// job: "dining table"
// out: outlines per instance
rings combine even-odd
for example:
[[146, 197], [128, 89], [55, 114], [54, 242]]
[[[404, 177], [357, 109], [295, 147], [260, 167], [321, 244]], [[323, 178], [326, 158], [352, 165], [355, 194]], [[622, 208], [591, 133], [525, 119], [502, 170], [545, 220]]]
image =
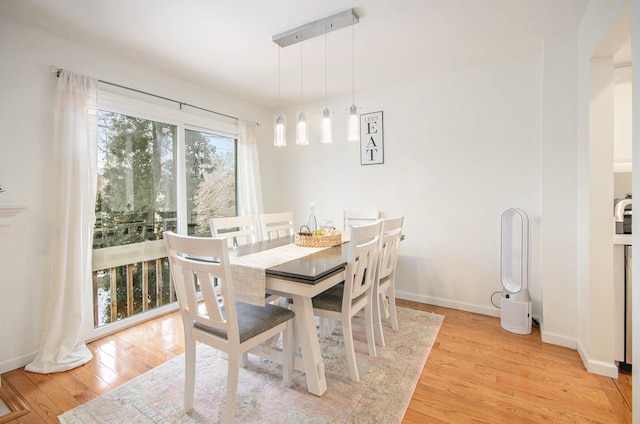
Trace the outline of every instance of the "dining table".
[[[324, 362], [323, 362], [313, 309], [312, 298], [345, 280], [348, 248], [348, 241], [341, 244], [320, 250], [310, 249], [307, 255], [265, 268], [265, 287], [266, 293], [289, 299], [293, 303], [289, 306], [295, 311], [294, 325], [300, 349], [294, 349], [294, 369], [304, 372], [309, 393], [321, 396], [327, 389]], [[294, 243], [294, 236], [262, 241], [235, 247], [229, 250], [230, 260], [241, 257], [288, 245]], [[267, 349], [260, 355], [267, 358], [272, 354], [275, 359], [277, 354]]]

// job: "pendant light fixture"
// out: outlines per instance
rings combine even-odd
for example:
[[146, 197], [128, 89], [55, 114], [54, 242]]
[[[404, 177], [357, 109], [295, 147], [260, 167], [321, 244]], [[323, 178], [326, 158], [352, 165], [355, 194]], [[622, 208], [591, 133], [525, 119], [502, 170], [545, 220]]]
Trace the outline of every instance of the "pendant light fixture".
[[297, 115], [296, 134], [296, 143], [299, 145], [308, 145], [308, 127], [306, 115], [303, 109], [303, 65], [302, 44], [302, 40], [300, 43], [300, 69], [301, 99], [300, 101], [301, 105], [300, 110]]
[[360, 137], [359, 131], [360, 129], [359, 121], [357, 112], [357, 108], [355, 104], [355, 48], [354, 33], [355, 29], [352, 24], [352, 104], [349, 109], [348, 123], [347, 130], [348, 134], [347, 137], [348, 141], [359, 141]]
[[325, 106], [321, 113], [322, 113], [321, 124], [321, 143], [332, 143], [332, 130], [331, 113], [327, 106], [327, 88], [328, 82], [327, 49], [327, 31], [325, 26]]
[[[272, 41], [282, 48], [293, 44], [300, 43], [304, 40], [313, 38], [324, 34], [325, 38], [325, 105], [321, 112], [322, 117], [320, 130], [322, 143], [332, 143], [332, 131], [331, 112], [328, 107], [328, 95], [327, 37], [328, 33], [359, 23], [359, 18], [354, 9], [348, 9], [335, 14], [303, 25], [273, 36]], [[302, 45], [301, 48], [301, 111], [297, 113], [296, 130], [296, 143], [303, 145], [308, 144], [308, 123], [306, 114], [302, 111], [303, 99], [302, 56]], [[286, 146], [285, 132], [285, 115], [275, 115], [274, 142], [276, 146]], [[349, 110], [354, 116], [349, 118], [356, 123], [355, 130], [359, 133], [357, 110], [354, 102]], [[352, 125], [348, 124], [349, 139], [351, 139]], [[353, 88], [355, 85], [355, 71], [353, 70], [352, 81]], [[280, 101], [280, 62], [279, 64], [279, 103]], [[352, 45], [354, 40], [352, 31]]]
[[[286, 119], [285, 115], [281, 114], [276, 114], [274, 118], [275, 118], [274, 127], [274, 146], [279, 147], [286, 147]], [[279, 97], [278, 102], [279, 109], [281, 105], [281, 79], [280, 48], [278, 51], [278, 93]]]

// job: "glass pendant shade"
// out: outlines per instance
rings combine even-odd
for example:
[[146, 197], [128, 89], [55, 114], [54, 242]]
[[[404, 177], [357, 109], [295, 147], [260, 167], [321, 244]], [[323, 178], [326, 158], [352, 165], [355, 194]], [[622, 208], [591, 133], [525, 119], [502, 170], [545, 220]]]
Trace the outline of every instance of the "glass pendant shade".
[[359, 141], [360, 137], [359, 136], [360, 129], [358, 116], [357, 111], [355, 104], [350, 107], [350, 110], [348, 120], [348, 138], [347, 136], [348, 141]]
[[321, 143], [332, 143], [332, 127], [330, 111], [327, 107], [322, 110], [321, 133]]
[[274, 146], [279, 147], [286, 147], [286, 116], [280, 114], [275, 115], [274, 136]]
[[298, 119], [296, 127], [296, 143], [299, 145], [308, 145], [309, 140], [308, 133], [308, 128], [307, 121], [305, 113], [301, 111], [302, 112], [298, 112]]

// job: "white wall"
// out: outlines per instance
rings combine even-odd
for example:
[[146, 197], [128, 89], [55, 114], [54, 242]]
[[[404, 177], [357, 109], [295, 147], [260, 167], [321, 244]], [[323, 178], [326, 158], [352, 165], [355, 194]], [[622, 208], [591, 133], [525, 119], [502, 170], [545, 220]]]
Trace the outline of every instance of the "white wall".
[[[590, 68], [590, 83], [591, 98], [589, 109], [589, 205], [590, 221], [589, 230], [590, 240], [589, 258], [589, 312], [588, 338], [592, 343], [580, 342], [579, 350], [583, 356], [587, 356], [587, 366], [591, 369], [611, 367], [615, 368], [614, 341], [612, 330], [614, 313], [613, 282], [613, 231], [611, 201], [613, 197], [613, 114], [614, 110], [613, 93], [613, 58], [591, 59]], [[611, 375], [617, 377], [617, 369], [611, 369]]]
[[631, 74], [632, 70], [631, 66], [625, 66], [614, 69], [615, 86], [614, 87], [614, 106], [615, 110], [614, 123], [614, 167], [618, 170], [625, 170], [630, 171], [630, 166], [632, 159], [632, 78]]
[[556, 35], [545, 40], [543, 56], [544, 67], [543, 106], [543, 129], [541, 163], [541, 210], [542, 222], [540, 226], [540, 283], [544, 300], [542, 305], [543, 315], [541, 325], [543, 341], [576, 348], [577, 314], [577, 291], [576, 246], [577, 238], [575, 220], [577, 198], [576, 185], [577, 160], [576, 153], [577, 86], [575, 82], [577, 78], [577, 37], [575, 33]]
[[270, 115], [264, 110], [200, 88], [174, 77], [163, 75], [157, 70], [142, 67], [116, 56], [46, 34], [18, 26], [0, 17], [0, 66], [1, 70], [0, 89], [4, 99], [0, 104], [0, 125], [3, 129], [0, 145], [0, 184], [7, 191], [0, 194], [0, 203], [12, 202], [28, 204], [28, 208], [15, 218], [13, 226], [0, 226], [0, 373], [20, 367], [32, 359], [38, 346], [42, 312], [46, 290], [46, 260], [48, 252], [48, 206], [52, 200], [48, 198], [47, 182], [49, 171], [48, 164], [52, 131], [52, 109], [56, 78], [48, 69], [50, 64], [105, 80], [147, 91], [232, 115], [262, 123], [261, 131], [265, 138], [269, 136]]

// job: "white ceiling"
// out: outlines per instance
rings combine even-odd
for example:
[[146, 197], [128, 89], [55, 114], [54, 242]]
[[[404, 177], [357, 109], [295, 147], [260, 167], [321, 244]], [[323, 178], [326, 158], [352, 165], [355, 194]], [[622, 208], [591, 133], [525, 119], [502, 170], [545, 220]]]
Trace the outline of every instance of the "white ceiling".
[[[267, 107], [275, 107], [278, 103], [278, 47], [272, 40], [272, 36], [304, 24], [353, 7], [361, 20], [355, 27], [355, 91], [385, 85], [513, 56], [539, 48], [544, 36], [576, 28], [589, 0], [360, 0], [356, 2], [344, 0], [124, 0], [95, 1], [78, 0], [1, 0], [0, 14], [19, 23], [36, 26], [60, 36], [92, 44], [130, 59], [151, 65], [185, 80]], [[328, 97], [352, 93], [352, 30], [348, 28], [327, 35], [328, 54], [326, 58]], [[323, 99], [325, 95], [325, 40], [323, 36], [303, 42], [304, 101]], [[300, 102], [300, 43], [280, 49], [282, 105]]]

